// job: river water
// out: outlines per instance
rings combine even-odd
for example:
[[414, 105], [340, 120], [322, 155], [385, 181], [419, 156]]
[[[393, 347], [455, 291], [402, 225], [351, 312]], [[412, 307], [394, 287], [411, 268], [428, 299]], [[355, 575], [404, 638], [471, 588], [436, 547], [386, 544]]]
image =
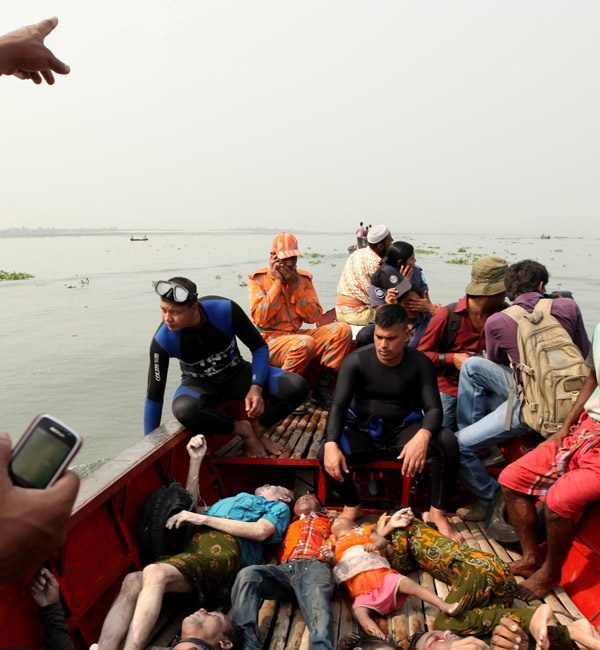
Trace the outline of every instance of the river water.
[[[3, 309], [1, 358], [0, 427], [10, 431], [14, 442], [37, 413], [49, 412], [75, 429], [85, 438], [76, 466], [84, 470], [130, 445], [142, 435], [142, 415], [148, 365], [148, 347], [160, 320], [157, 298], [151, 282], [177, 275], [188, 276], [197, 283], [200, 295], [215, 294], [232, 298], [248, 310], [247, 275], [251, 270], [266, 266], [273, 235], [240, 233], [170, 233], [150, 233], [148, 242], [130, 242], [128, 234], [118, 233], [85, 235], [0, 237], [0, 269], [31, 273], [34, 279], [0, 282]], [[414, 244], [434, 302], [449, 303], [461, 297], [469, 280], [471, 257], [495, 253], [511, 263], [526, 257], [545, 263], [551, 274], [549, 288], [571, 290], [581, 308], [589, 335], [600, 318], [598, 261], [598, 238], [519, 238], [469, 234], [402, 234], [398, 228], [393, 234]], [[353, 235], [312, 233], [299, 235], [300, 249], [305, 255], [298, 266], [311, 271], [324, 310], [334, 306], [337, 284]], [[170, 398], [179, 381], [178, 363], [171, 363], [163, 419], [171, 418]], [[466, 264], [448, 263], [451, 259], [462, 260]]]

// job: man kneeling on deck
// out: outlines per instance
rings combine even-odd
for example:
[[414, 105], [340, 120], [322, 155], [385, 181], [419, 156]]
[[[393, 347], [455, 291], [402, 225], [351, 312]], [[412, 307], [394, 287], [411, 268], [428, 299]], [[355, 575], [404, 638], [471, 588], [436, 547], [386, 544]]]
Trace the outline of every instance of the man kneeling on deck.
[[282, 232], [274, 238], [269, 260], [269, 267], [252, 272], [249, 277], [250, 313], [254, 322], [260, 329], [269, 346], [272, 364], [286, 370], [300, 374], [306, 371], [312, 359], [317, 359], [321, 366], [321, 373], [313, 394], [313, 399], [326, 410], [330, 408], [332, 396], [331, 391], [332, 381], [350, 348], [352, 340], [352, 329], [347, 323], [335, 322], [312, 329], [302, 329], [303, 323], [316, 323], [323, 313], [312, 280], [312, 273], [297, 269], [297, 260], [300, 255], [297, 238], [289, 233]]
[[[275, 544], [281, 541], [290, 519], [289, 503], [293, 501], [293, 493], [285, 487], [265, 485], [256, 489], [255, 494], [241, 493], [236, 496], [222, 499], [201, 513], [197, 512], [183, 511], [171, 517], [166, 524], [168, 528], [178, 528], [184, 523], [198, 526], [181, 554], [157, 560], [140, 571], [126, 575], [120, 591], [105, 620], [98, 645], [101, 650], [117, 650], [125, 637], [124, 650], [142, 650], [159, 616], [163, 594], [168, 593], [196, 594], [200, 604], [226, 602], [235, 577], [241, 567], [261, 563], [263, 543]], [[207, 445], [202, 436], [195, 436], [188, 444], [190, 463], [187, 486], [197, 504], [198, 498], [198, 476]]]
[[[309, 389], [306, 380], [300, 376], [269, 365], [269, 351], [267, 345], [240, 306], [228, 299], [215, 296], [199, 298], [195, 284], [190, 279], [177, 277], [156, 283], [155, 291], [161, 297], [160, 306], [163, 322], [154, 335], [150, 349], [150, 365], [144, 415], [144, 431], [147, 435], [160, 424], [169, 360], [173, 357], [179, 359], [182, 372], [181, 383], [174, 396], [173, 413], [182, 424], [192, 430], [208, 433], [237, 434], [242, 438], [247, 456], [265, 457], [269, 454], [281, 454], [282, 446], [271, 441], [263, 435], [266, 430], [289, 414], [306, 399]], [[224, 400], [245, 400], [246, 413], [254, 421], [230, 419], [215, 409]], [[252, 365], [242, 359], [237, 345], [236, 336], [252, 351]], [[270, 404], [265, 408], [264, 397], [269, 398]]]
[[297, 600], [310, 633], [309, 648], [313, 650], [333, 650], [331, 600], [335, 584], [328, 564], [321, 554], [321, 547], [331, 532], [331, 521], [325, 513], [323, 506], [314, 494], [306, 494], [298, 499], [294, 507], [295, 518], [290, 525], [280, 549], [281, 565], [264, 565], [247, 567], [238, 574], [232, 591], [233, 611], [233, 621], [243, 632], [245, 650], [261, 650], [262, 646], [258, 629], [258, 613], [263, 598], [273, 599]]
[[360, 499], [353, 482], [349, 467], [354, 463], [382, 459], [397, 459], [403, 461], [402, 473], [412, 477], [423, 470], [427, 458], [431, 458], [431, 487], [432, 491], [431, 520], [441, 532], [456, 541], [462, 541], [462, 537], [446, 517], [446, 509], [455, 487], [458, 465], [458, 444], [452, 431], [441, 427], [442, 408], [434, 365], [423, 353], [405, 346], [410, 334], [407, 312], [401, 305], [391, 304], [380, 307], [375, 318], [374, 345], [362, 347], [349, 355], [341, 367], [325, 432], [325, 441], [319, 452], [319, 459], [326, 474], [337, 482], [336, 488], [345, 506], [342, 516], [355, 520], [361, 513]]

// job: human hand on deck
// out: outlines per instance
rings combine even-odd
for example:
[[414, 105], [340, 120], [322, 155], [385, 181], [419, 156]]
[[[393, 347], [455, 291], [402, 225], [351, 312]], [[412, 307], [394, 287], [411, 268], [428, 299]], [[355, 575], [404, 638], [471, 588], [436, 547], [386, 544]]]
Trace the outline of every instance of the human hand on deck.
[[262, 397], [262, 387], [256, 384], [253, 384], [247, 394], [245, 400], [245, 407], [248, 417], [253, 418], [257, 418], [264, 413], [265, 407], [264, 401]]
[[69, 66], [58, 59], [54, 55], [44, 44], [45, 37], [49, 35], [58, 24], [58, 18], [54, 17], [40, 21], [38, 24], [21, 27], [0, 37], [0, 74], [12, 75], [24, 80], [30, 79], [36, 84], [42, 84], [42, 78], [50, 85], [54, 83], [53, 71], [59, 74], [68, 74], [70, 70]]
[[205, 457], [207, 450], [207, 445], [205, 437], [201, 434], [198, 434], [190, 439], [186, 446], [189, 455], [191, 460], [200, 461]]
[[429, 441], [431, 437], [431, 433], [425, 429], [419, 429], [407, 444], [403, 448], [397, 460], [403, 460], [402, 469], [402, 473], [412, 478], [424, 469], [427, 455]]
[[43, 607], [58, 602], [60, 593], [59, 588], [59, 583], [53, 574], [46, 568], [42, 568], [39, 572], [34, 575], [29, 584], [30, 593], [38, 606]]
[[167, 529], [180, 528], [181, 524], [202, 525], [206, 522], [206, 515], [196, 513], [189, 511], [182, 511], [170, 517], [165, 524]]
[[405, 528], [410, 525], [411, 522], [414, 517], [414, 515], [410, 507], [400, 509], [394, 513], [391, 517], [388, 524], [394, 528]]
[[0, 431], [0, 531], [0, 586], [28, 572], [36, 567], [64, 542], [71, 512], [79, 487], [79, 479], [72, 471], [66, 471], [60, 479], [52, 486], [43, 490], [18, 487], [12, 483], [8, 470], [11, 453], [11, 441], [6, 431]]
[[343, 473], [349, 473], [349, 471], [345, 457], [336, 442], [325, 442], [324, 461], [325, 470], [330, 477], [339, 482], [343, 482]]
[[527, 650], [529, 646], [529, 636], [523, 629], [519, 627], [517, 623], [507, 617], [501, 619], [500, 623], [494, 628], [490, 644], [490, 650]]

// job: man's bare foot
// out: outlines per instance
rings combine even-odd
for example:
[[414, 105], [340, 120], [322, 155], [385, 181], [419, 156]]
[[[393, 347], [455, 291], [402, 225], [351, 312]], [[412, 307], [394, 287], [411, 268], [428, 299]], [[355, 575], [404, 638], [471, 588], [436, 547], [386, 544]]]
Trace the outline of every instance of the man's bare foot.
[[279, 442], [273, 441], [263, 435], [258, 438], [263, 445], [268, 454], [279, 456], [282, 452], [284, 447]]
[[552, 576], [540, 569], [534, 573], [524, 581], [518, 584], [516, 589], [515, 596], [523, 600], [528, 601], [540, 599], [550, 592], [558, 583], [560, 578]]
[[569, 624], [567, 626], [572, 640], [583, 646], [592, 650], [600, 650], [600, 642], [593, 626], [587, 619], [580, 619]]
[[439, 532], [452, 540], [458, 543], [464, 542], [464, 539], [462, 535], [448, 519], [445, 511], [431, 507], [429, 513], [428, 520], [436, 526]]
[[532, 575], [539, 569], [541, 565], [533, 558], [527, 556], [513, 562], [509, 563], [509, 566], [513, 575], [520, 575], [526, 577], [528, 577]]
[[535, 612], [531, 620], [530, 625], [529, 632], [536, 642], [536, 650], [548, 650], [550, 645], [548, 634], [548, 625], [553, 622], [553, 612], [551, 606], [547, 604], [541, 604]]
[[243, 420], [234, 422], [234, 432], [240, 436], [242, 440], [246, 457], [253, 458], [267, 458], [267, 452], [261, 440], [254, 430], [250, 422]]
[[344, 507], [340, 515], [342, 517], [350, 519], [354, 521], [363, 515], [362, 507], [359, 503], [359, 505], [352, 507], [348, 506], [344, 506]]
[[459, 611], [460, 607], [460, 602], [456, 602], [458, 603], [451, 603], [453, 604], [445, 603], [444, 602], [444, 606], [440, 608], [442, 612], [449, 616], [454, 616]]

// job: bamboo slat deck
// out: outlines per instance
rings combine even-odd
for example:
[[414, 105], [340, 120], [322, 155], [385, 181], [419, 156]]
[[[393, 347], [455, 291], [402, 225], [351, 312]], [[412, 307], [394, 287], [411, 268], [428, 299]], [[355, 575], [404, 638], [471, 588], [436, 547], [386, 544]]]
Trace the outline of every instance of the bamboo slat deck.
[[[308, 631], [299, 608], [291, 603], [265, 599], [259, 613], [259, 628], [263, 642], [263, 650], [308, 650]], [[378, 623], [393, 641], [401, 647], [407, 647], [407, 641], [412, 634], [430, 629], [439, 611], [435, 606], [423, 602], [409, 595], [398, 612], [377, 619]], [[521, 557], [519, 553], [506, 549], [489, 537], [483, 523], [463, 522], [457, 515], [452, 520], [464, 536], [466, 543], [473, 548], [495, 553], [507, 562]], [[351, 615], [351, 601], [343, 591], [338, 589], [332, 602], [332, 609], [334, 617], [334, 629], [335, 649], [339, 650], [349, 635], [358, 633], [359, 629]], [[562, 615], [565, 613], [578, 618], [585, 618], [568, 596], [562, 587], [558, 587], [542, 600], [551, 605], [560, 623], [568, 624], [572, 619]], [[434, 579], [421, 569], [407, 574], [414, 580], [426, 587], [435, 591], [442, 599], [449, 593], [446, 585]], [[170, 639], [171, 630], [160, 638], [165, 647]], [[515, 599], [515, 606], [523, 606], [528, 604]], [[161, 643], [153, 648], [163, 647]], [[520, 576], [517, 581], [524, 580]]]

